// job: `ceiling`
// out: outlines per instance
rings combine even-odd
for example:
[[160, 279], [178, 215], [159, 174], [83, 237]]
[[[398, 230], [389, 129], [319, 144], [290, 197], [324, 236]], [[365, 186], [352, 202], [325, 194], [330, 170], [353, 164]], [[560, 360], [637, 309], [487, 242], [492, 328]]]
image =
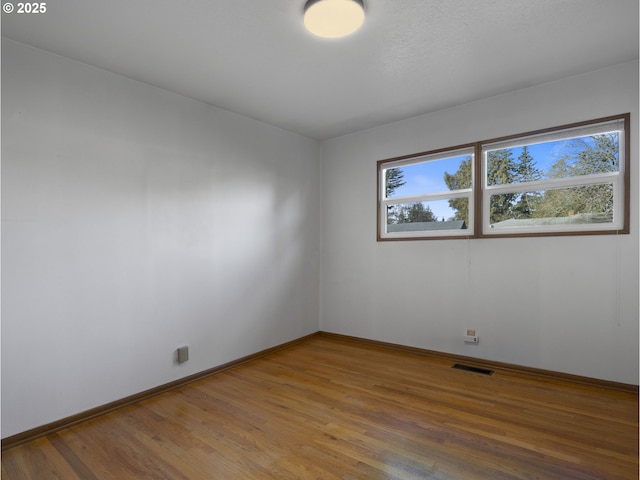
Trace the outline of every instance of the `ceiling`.
[[424, 113], [431, 112], [638, 58], [639, 0], [365, 0], [367, 15], [364, 26], [352, 36], [330, 40], [313, 37], [302, 27], [303, 0], [50, 0], [45, 14], [2, 14], [2, 36], [181, 94], [316, 139], [323, 140]]

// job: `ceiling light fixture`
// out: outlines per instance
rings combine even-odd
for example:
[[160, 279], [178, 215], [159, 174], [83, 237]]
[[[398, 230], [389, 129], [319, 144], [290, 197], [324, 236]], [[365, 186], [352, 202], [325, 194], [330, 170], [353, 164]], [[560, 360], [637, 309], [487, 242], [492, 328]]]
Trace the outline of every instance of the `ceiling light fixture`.
[[364, 21], [364, 5], [363, 0], [308, 0], [305, 5], [304, 12], [304, 24], [307, 29], [315, 35], [326, 38], [339, 38], [350, 34], [354, 32], [361, 26]]

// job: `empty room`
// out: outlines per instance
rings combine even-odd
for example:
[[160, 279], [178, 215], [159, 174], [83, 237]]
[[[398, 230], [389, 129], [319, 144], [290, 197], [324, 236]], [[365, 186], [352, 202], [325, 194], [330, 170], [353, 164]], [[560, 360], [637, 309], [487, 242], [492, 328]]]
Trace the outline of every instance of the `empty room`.
[[204, 479], [638, 479], [639, 289], [639, 6], [637, 0], [74, 0], [25, 3], [3, 0], [1, 74], [1, 423], [3, 480]]

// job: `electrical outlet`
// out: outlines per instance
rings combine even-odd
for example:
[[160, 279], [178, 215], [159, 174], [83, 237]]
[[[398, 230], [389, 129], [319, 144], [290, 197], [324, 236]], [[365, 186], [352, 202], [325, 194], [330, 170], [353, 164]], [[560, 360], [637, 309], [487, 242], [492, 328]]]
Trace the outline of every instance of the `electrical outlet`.
[[479, 340], [478, 336], [472, 335], [465, 335], [464, 337], [464, 341], [465, 343], [474, 344], [478, 344], [479, 342]]

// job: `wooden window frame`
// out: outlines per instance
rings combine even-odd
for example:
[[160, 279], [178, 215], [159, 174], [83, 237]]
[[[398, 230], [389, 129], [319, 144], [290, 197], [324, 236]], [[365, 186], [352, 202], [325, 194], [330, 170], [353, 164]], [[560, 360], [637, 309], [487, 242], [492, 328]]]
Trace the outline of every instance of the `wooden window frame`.
[[[630, 114], [627, 113], [569, 124], [450, 147], [411, 154], [377, 161], [377, 207], [376, 211], [377, 241], [437, 240], [452, 239], [526, 237], [629, 234], [630, 229], [630, 131]], [[530, 183], [495, 187], [487, 186], [486, 175], [486, 161], [483, 155], [483, 148], [491, 145], [546, 136], [585, 129], [616, 121], [621, 122], [624, 129], [620, 143], [619, 172], [611, 174], [596, 174], [591, 178], [581, 179], [577, 176], [559, 180], [548, 179]], [[471, 224], [463, 235], [456, 230], [448, 230], [436, 232], [396, 232], [392, 234], [386, 231], [386, 205], [393, 201], [428, 201], [430, 197], [442, 197], [444, 192], [389, 199], [385, 198], [384, 171], [395, 166], [423, 163], [419, 159], [437, 158], [444, 153], [473, 149], [472, 182], [469, 207]], [[488, 198], [493, 191], [507, 188], [526, 191], [523, 187], [549, 188], [553, 186], [565, 187], [587, 185], [610, 177], [615, 189], [623, 189], [621, 194], [614, 196], [615, 208], [622, 208], [621, 220], [611, 228], [599, 227], [589, 228], [589, 224], [582, 224], [573, 228], [564, 223], [557, 229], [546, 227], [541, 229], [521, 227], [506, 231], [502, 228], [496, 231], [488, 232], [487, 211]]]

